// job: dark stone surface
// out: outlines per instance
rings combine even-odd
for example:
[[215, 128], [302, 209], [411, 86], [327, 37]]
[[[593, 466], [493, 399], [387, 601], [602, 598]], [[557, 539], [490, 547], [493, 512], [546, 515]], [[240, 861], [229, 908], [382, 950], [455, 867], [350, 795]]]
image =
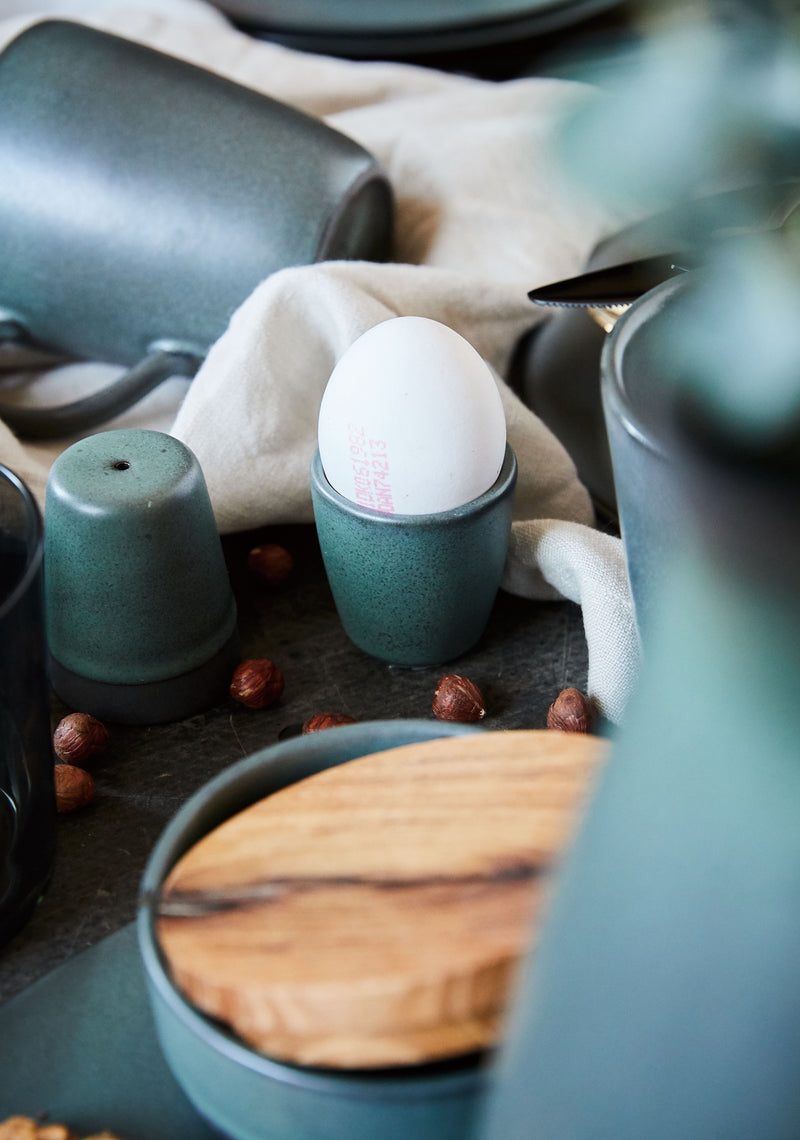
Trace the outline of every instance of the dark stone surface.
[[[458, 672], [471, 678], [483, 691], [487, 702], [486, 729], [544, 728], [551, 701], [564, 686], [586, 687], [587, 654], [580, 608], [569, 602], [535, 603], [500, 592], [483, 639], [469, 654], [443, 668], [393, 669], [365, 655], [349, 642], [339, 623], [326, 580], [313, 527], [289, 526], [229, 536], [223, 542], [238, 607], [243, 657], [271, 657], [285, 675], [285, 690], [280, 704], [268, 710], [251, 710], [230, 699], [205, 713], [174, 724], [140, 727], [110, 726], [110, 749], [91, 767], [96, 783], [95, 803], [76, 814], [59, 818], [58, 851], [52, 882], [41, 904], [25, 928], [0, 953], [0, 1003], [63, 961], [129, 922], [135, 914], [139, 879], [152, 846], [172, 815], [195, 790], [226, 766], [295, 732], [312, 713], [342, 711], [360, 720], [430, 717], [435, 684], [444, 672]], [[286, 584], [273, 588], [247, 570], [246, 555], [258, 542], [277, 542], [293, 552], [296, 571]], [[70, 710], [55, 703], [54, 720]]]

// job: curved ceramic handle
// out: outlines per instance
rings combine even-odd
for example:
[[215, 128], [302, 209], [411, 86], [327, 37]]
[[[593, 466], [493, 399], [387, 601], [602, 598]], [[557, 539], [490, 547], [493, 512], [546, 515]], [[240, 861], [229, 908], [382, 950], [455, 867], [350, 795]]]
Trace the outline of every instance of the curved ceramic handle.
[[[166, 379], [173, 376], [193, 377], [203, 359], [199, 353], [187, 349], [171, 348], [155, 348], [139, 362], [103, 389], [67, 404], [50, 407], [22, 407], [0, 404], [0, 418], [21, 438], [44, 440], [68, 436], [90, 429], [118, 415], [137, 402]], [[2, 326], [11, 324], [0, 321], [0, 338], [4, 330]], [[24, 341], [12, 338], [22, 345]]]

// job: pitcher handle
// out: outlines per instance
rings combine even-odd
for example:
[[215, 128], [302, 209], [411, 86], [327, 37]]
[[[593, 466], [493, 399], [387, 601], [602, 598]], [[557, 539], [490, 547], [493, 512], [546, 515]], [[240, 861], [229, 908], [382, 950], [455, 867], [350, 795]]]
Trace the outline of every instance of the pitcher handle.
[[[20, 407], [0, 403], [0, 418], [19, 437], [34, 440], [56, 439], [86, 431], [122, 413], [167, 379], [175, 376], [194, 377], [204, 357], [195, 350], [179, 346], [156, 346], [140, 361], [103, 389], [67, 404], [50, 407]], [[0, 321], [0, 338], [7, 342], [17, 340], [12, 336], [3, 337], [3, 332], [12, 333], [10, 322]], [[18, 340], [19, 345], [24, 346], [24, 340]]]

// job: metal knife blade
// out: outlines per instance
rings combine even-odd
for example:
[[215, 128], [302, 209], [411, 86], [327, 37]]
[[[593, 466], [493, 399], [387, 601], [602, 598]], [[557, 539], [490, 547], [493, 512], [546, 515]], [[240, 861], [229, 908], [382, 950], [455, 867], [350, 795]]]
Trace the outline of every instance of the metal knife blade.
[[667, 279], [696, 266], [698, 260], [689, 254], [676, 252], [637, 259], [609, 267], [589, 271], [575, 277], [544, 285], [527, 292], [529, 299], [539, 305], [570, 307], [611, 307], [628, 305], [644, 293]]

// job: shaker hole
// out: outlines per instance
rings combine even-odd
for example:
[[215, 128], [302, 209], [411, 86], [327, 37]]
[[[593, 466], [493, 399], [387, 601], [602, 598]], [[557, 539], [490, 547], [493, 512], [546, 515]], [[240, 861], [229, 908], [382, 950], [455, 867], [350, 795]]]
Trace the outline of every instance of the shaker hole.
[[125, 460], [118, 460], [112, 464], [112, 469], [119, 471], [123, 471], [129, 469], [131, 465], [129, 461]]

